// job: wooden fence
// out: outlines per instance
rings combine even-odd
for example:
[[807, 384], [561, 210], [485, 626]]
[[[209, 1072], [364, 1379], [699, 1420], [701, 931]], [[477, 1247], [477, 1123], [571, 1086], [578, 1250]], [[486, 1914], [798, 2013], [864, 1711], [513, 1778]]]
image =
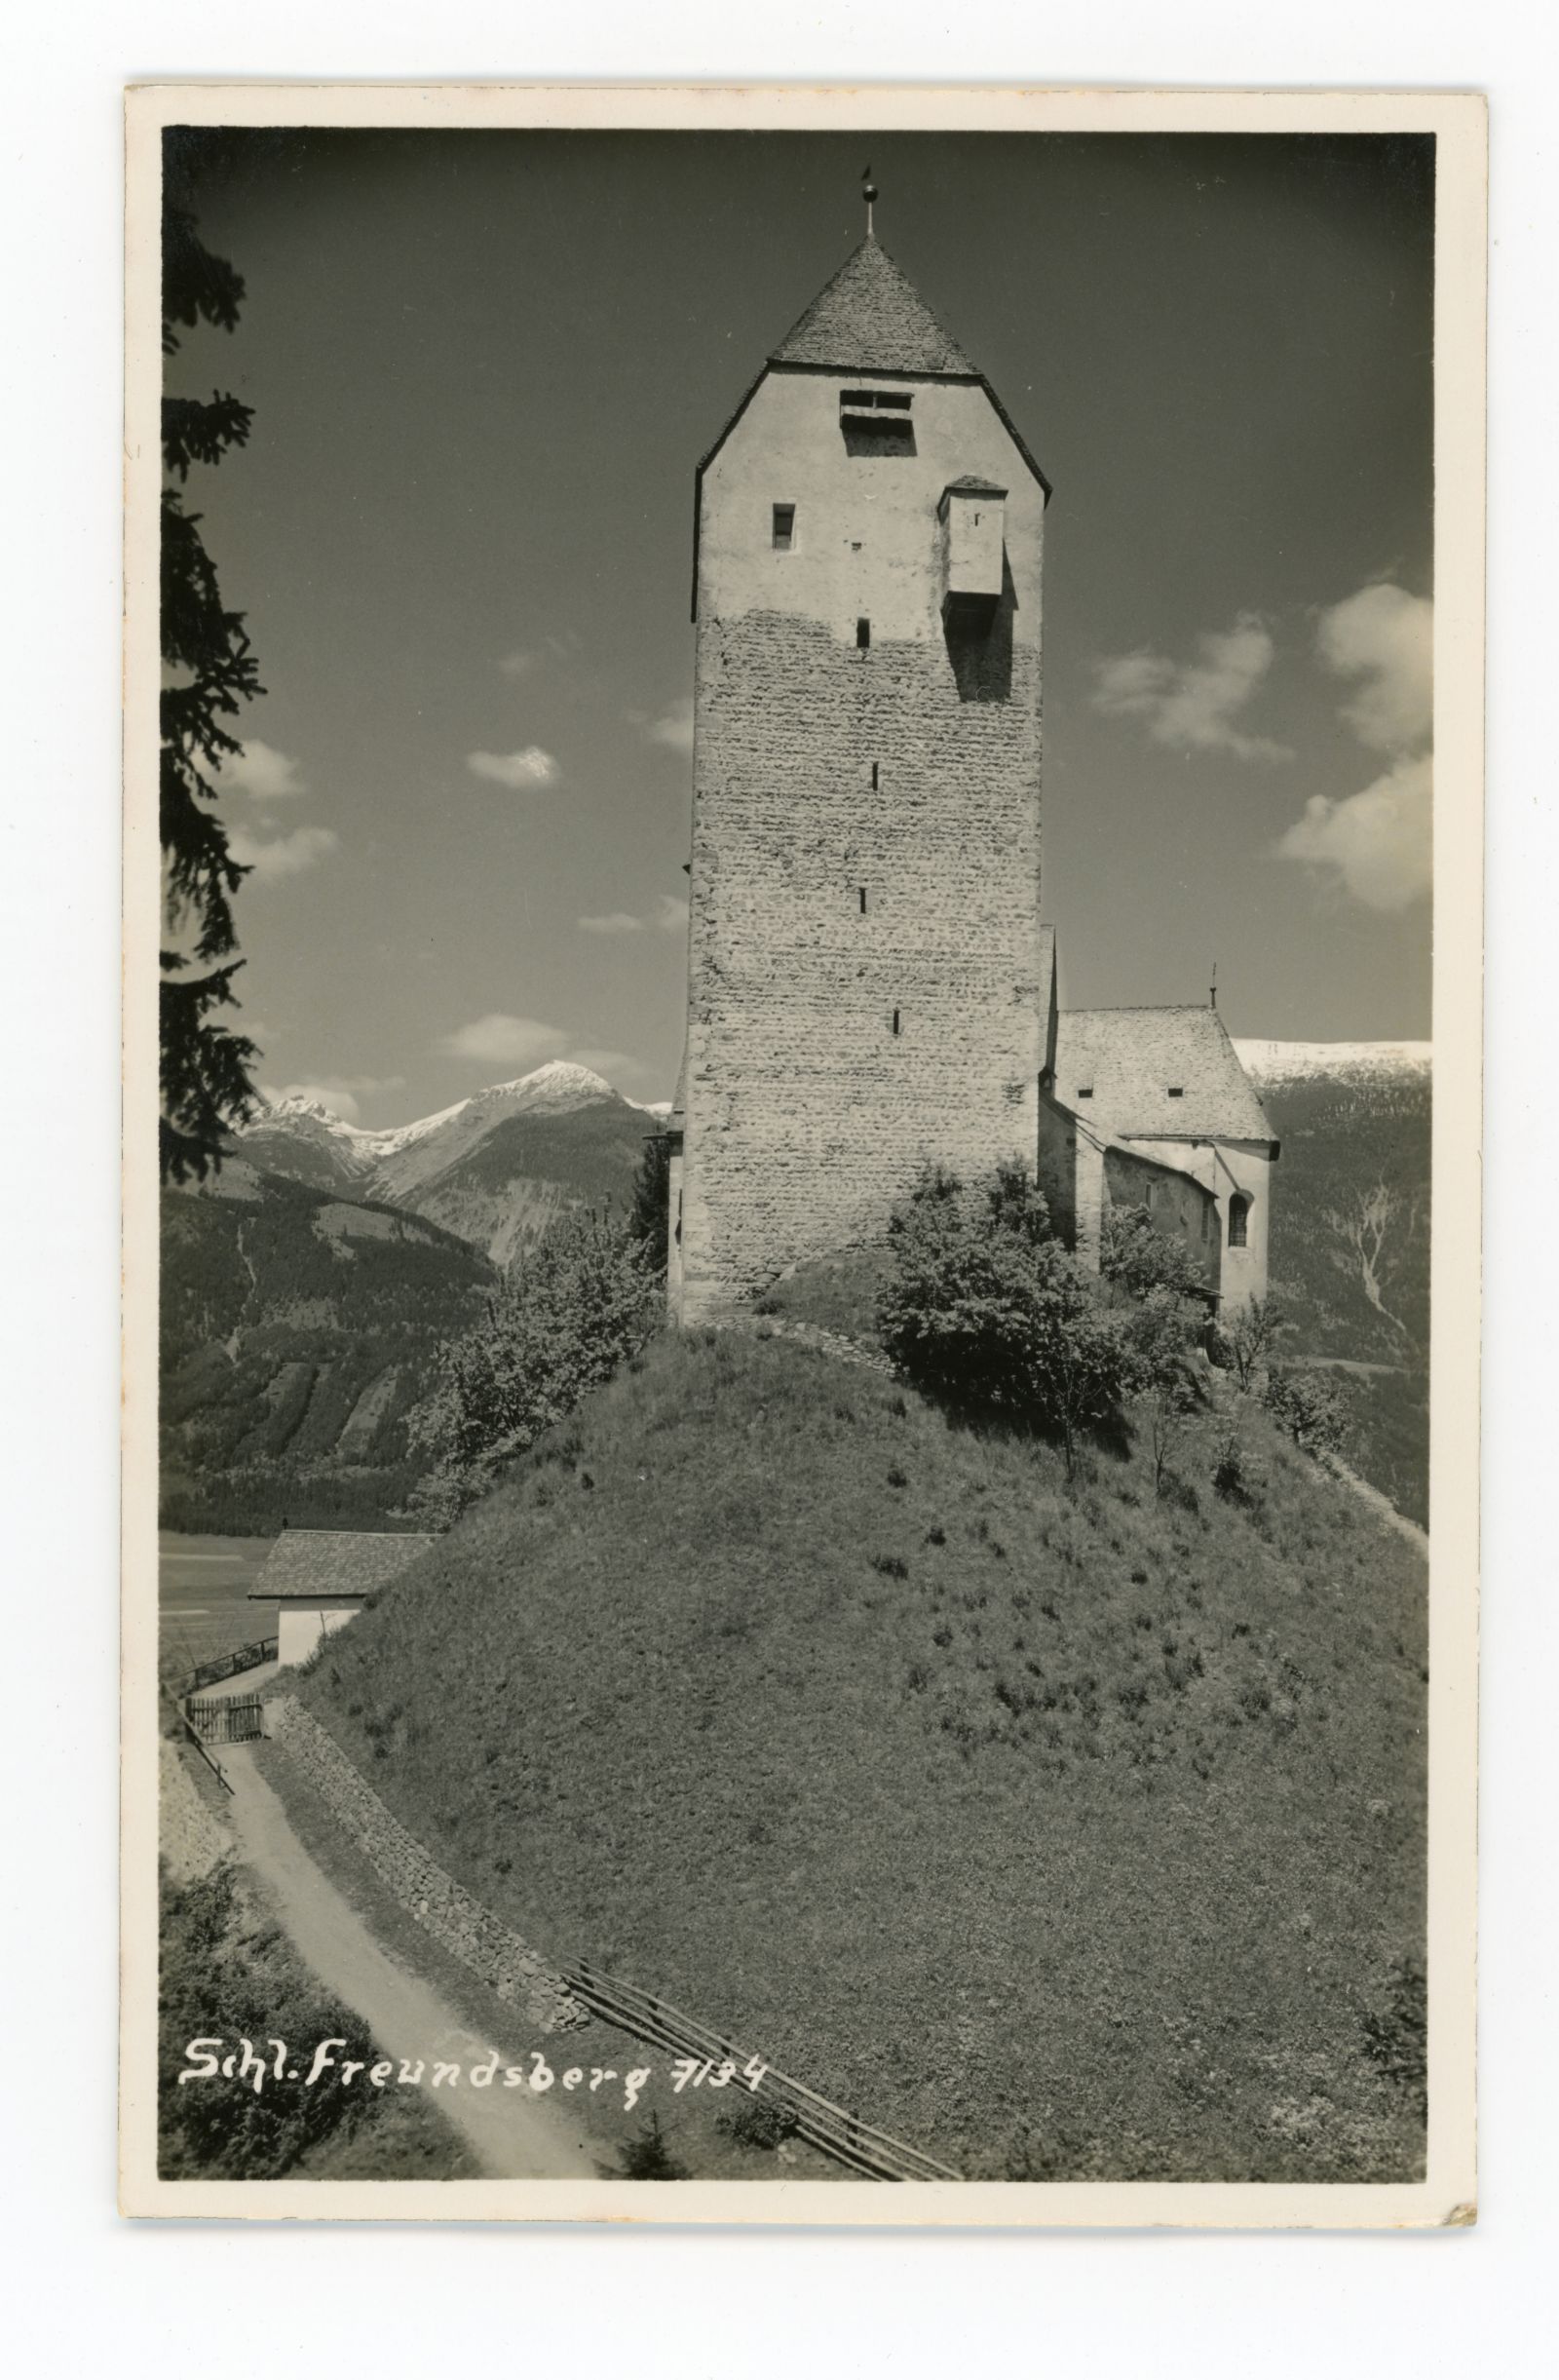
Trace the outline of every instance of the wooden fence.
[[279, 1650], [278, 1636], [268, 1636], [243, 1645], [228, 1653], [199, 1665], [186, 1676], [181, 1690], [186, 1696], [197, 1693], [203, 1688], [276, 1658]]
[[[848, 2166], [874, 2178], [903, 2181], [934, 2181], [963, 2179], [957, 2171], [839, 2108], [772, 2066], [763, 2073], [755, 2095], [788, 2112], [800, 2135]], [[564, 1979], [581, 2000], [613, 2024], [657, 2046], [707, 2063], [733, 2060], [740, 2074], [753, 2056], [661, 1998], [608, 1976], [584, 1961], [563, 1970]], [[748, 2085], [734, 2081], [726, 2088], [746, 2092]]]
[[263, 1708], [260, 1696], [214, 1698], [205, 1701], [191, 1699], [184, 1705], [185, 1714], [192, 1730], [201, 1744], [241, 1744], [259, 1740], [264, 1736]]

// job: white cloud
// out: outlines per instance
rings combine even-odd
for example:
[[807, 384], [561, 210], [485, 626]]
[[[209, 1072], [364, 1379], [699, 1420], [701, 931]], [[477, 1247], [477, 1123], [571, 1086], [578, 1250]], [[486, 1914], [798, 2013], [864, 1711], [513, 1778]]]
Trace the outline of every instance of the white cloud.
[[642, 932], [644, 928], [644, 920], [622, 910], [606, 913], [581, 916], [578, 921], [579, 930], [589, 934], [604, 937], [614, 937]]
[[1391, 584], [1372, 584], [1320, 614], [1316, 647], [1324, 665], [1339, 675], [1358, 679], [1357, 691], [1341, 709], [1341, 717], [1367, 747], [1393, 754], [1415, 750], [1428, 742], [1432, 726], [1432, 603]]
[[1316, 794], [1276, 845], [1280, 857], [1336, 868], [1348, 892], [1370, 908], [1385, 912], [1399, 910], [1430, 888], [1432, 880], [1432, 770], [1428, 756], [1404, 757], [1361, 792], [1335, 801]]
[[1347, 892], [1366, 906], [1381, 912], [1398, 911], [1432, 888], [1432, 763], [1427, 749], [1432, 730], [1432, 604], [1391, 584], [1369, 585], [1320, 614], [1316, 636], [1317, 657], [1332, 673], [1357, 682], [1338, 714], [1364, 746], [1389, 758], [1388, 769], [1358, 793], [1337, 799], [1314, 795], [1276, 845], [1277, 856], [1335, 870]]
[[304, 794], [308, 789], [301, 777], [298, 762], [259, 739], [249, 739], [237, 754], [227, 756], [220, 770], [221, 787], [237, 787], [261, 802], [289, 799]]
[[478, 777], [515, 790], [555, 783], [561, 774], [557, 759], [539, 746], [534, 745], [507, 754], [497, 754], [478, 750], [467, 754], [466, 766]]
[[691, 753], [694, 740], [694, 705], [691, 695], [675, 699], [660, 715], [644, 724], [644, 732], [648, 740], [683, 753]]
[[1203, 634], [1198, 640], [1199, 660], [1183, 664], [1146, 648], [1095, 663], [1094, 707], [1110, 714], [1141, 718], [1154, 741], [1169, 747], [1224, 751], [1243, 760], [1277, 760], [1292, 757], [1290, 750], [1268, 738], [1247, 733], [1236, 721], [1268, 674], [1275, 651], [1272, 635], [1257, 615], [1246, 612], [1226, 632]]
[[439, 1046], [447, 1054], [486, 1062], [535, 1064], [564, 1055], [570, 1036], [556, 1028], [534, 1019], [499, 1013], [490, 1013], [448, 1035]]
[[650, 916], [644, 917], [622, 911], [583, 916], [577, 921], [581, 930], [596, 936], [615, 937], [644, 932], [651, 926], [662, 933], [676, 934], [686, 931], [690, 906], [685, 899], [667, 894], [660, 895]]
[[333, 830], [317, 826], [299, 826], [284, 836], [257, 837], [242, 827], [232, 830], [229, 840], [233, 857], [243, 864], [252, 868], [260, 882], [274, 882], [304, 872], [339, 847], [339, 838]]
[[403, 1089], [405, 1078], [399, 1076], [386, 1078], [361, 1077], [330, 1077], [283, 1085], [259, 1084], [260, 1095], [273, 1105], [286, 1098], [301, 1098], [324, 1107], [348, 1123], [359, 1123], [361, 1116], [359, 1094], [365, 1095]]

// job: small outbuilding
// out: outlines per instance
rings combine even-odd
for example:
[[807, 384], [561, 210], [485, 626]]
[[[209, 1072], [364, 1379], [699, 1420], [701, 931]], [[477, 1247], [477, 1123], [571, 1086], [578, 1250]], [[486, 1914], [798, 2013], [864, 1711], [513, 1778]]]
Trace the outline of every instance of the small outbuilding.
[[328, 1635], [361, 1611], [368, 1598], [436, 1543], [434, 1536], [410, 1532], [333, 1530], [283, 1527], [247, 1599], [278, 1605], [278, 1667], [297, 1666], [307, 1661]]

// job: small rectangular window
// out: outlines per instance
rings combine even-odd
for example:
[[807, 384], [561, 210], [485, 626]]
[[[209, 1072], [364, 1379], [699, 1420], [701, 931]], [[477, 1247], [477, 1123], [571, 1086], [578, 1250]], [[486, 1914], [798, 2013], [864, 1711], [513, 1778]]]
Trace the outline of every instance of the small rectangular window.
[[893, 1034], [896, 1037], [901, 1034], [901, 1013], [899, 1009], [895, 1008], [893, 1013], [892, 1027]]
[[879, 789], [879, 766], [878, 762], [873, 762], [871, 768], [871, 788], [875, 791]]
[[796, 507], [792, 504], [774, 504], [773, 511], [772, 540], [775, 551], [789, 551], [793, 549]]
[[1079, 1087], [1077, 1094], [1080, 1099], [1090, 1099], [1093, 1094], [1093, 1086]]
[[866, 889], [863, 885], [858, 888], [858, 902], [859, 913], [864, 916], [867, 912], [867, 894]]
[[890, 390], [842, 390], [840, 398], [841, 412], [845, 414], [880, 411], [909, 413], [913, 400], [910, 392]]
[[1167, 1095], [1172, 1099], [1178, 1099], [1184, 1097], [1183, 1086], [1172, 1085], [1167, 1088]]
[[856, 631], [856, 640], [857, 648], [863, 650], [869, 649], [871, 638], [871, 627], [869, 617], [857, 617]]

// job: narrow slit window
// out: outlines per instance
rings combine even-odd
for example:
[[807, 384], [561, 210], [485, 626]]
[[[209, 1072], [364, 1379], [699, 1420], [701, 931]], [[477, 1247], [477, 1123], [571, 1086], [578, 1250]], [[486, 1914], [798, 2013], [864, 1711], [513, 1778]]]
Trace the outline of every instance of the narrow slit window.
[[871, 640], [871, 626], [869, 618], [862, 616], [857, 618], [856, 629], [856, 640], [857, 649], [864, 650], [869, 649]]
[[871, 787], [874, 792], [879, 789], [879, 763], [874, 761], [871, 766]]
[[895, 1038], [901, 1035], [901, 1011], [897, 1008], [894, 1009], [892, 1022], [892, 1032]]
[[858, 889], [858, 904], [859, 912], [863, 917], [867, 912], [867, 891], [863, 884]]
[[796, 508], [793, 504], [774, 504], [772, 516], [772, 541], [774, 550], [787, 552], [793, 550]]

